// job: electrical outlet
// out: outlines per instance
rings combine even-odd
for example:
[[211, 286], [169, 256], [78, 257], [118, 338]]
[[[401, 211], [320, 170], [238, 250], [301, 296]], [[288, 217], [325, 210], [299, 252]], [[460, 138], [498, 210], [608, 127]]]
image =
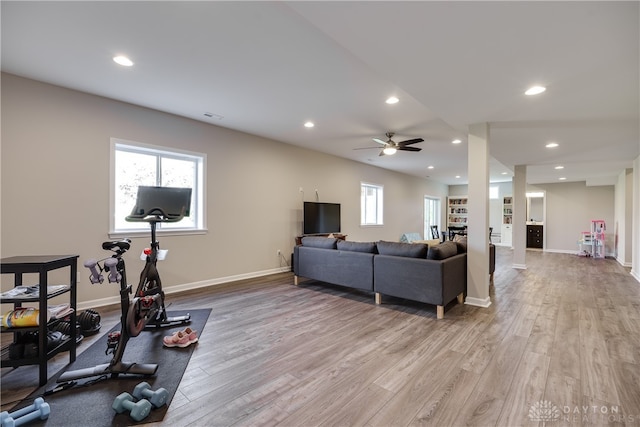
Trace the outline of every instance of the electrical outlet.
[[281, 255], [281, 251], [279, 248], [277, 251], [277, 255], [280, 256]]

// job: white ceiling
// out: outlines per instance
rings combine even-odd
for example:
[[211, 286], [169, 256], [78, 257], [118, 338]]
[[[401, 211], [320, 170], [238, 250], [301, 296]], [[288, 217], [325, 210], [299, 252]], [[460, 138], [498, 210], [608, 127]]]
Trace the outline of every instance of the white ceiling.
[[[171, 113], [394, 170], [451, 184], [467, 183], [467, 135], [469, 124], [490, 123], [491, 181], [509, 180], [515, 165], [526, 165], [529, 184], [558, 182], [558, 177], [595, 184], [608, 184], [640, 154], [639, 119], [640, 3], [636, 2], [156, 2], [1, 2], [2, 71]], [[383, 138], [386, 131], [396, 131], [395, 141], [422, 136], [421, 152], [399, 152], [392, 156], [378, 156], [379, 149], [355, 150], [376, 145], [371, 138]], [[117, 54], [127, 54], [136, 65], [124, 69], [110, 59]], [[548, 91], [533, 98], [522, 94], [532, 84], [544, 84]], [[383, 102], [391, 94], [401, 101], [390, 106]], [[543, 146], [553, 140], [561, 145], [552, 151]], [[317, 123], [311, 130], [302, 126], [307, 119]], [[463, 144], [450, 144], [457, 137]]]

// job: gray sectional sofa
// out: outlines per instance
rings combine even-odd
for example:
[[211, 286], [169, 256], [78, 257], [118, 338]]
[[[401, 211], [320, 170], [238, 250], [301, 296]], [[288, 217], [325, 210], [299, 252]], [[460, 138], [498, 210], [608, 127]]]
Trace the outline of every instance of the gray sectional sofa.
[[368, 291], [374, 291], [374, 280], [373, 273], [374, 257], [376, 253], [376, 243], [350, 242], [333, 238], [308, 236], [302, 238], [302, 245], [294, 246], [294, 282], [298, 286], [298, 277], [304, 277], [320, 281]]
[[466, 245], [454, 242], [446, 242], [430, 247], [425, 244], [419, 244], [388, 242], [357, 242], [345, 241], [332, 238], [308, 236], [302, 239], [302, 245], [295, 246], [293, 263], [294, 283], [298, 286], [300, 277], [374, 292], [376, 303], [381, 304], [383, 295], [398, 297], [430, 304], [437, 306], [437, 319], [444, 317], [444, 307], [455, 298], [462, 303], [467, 284], [466, 266], [467, 262]]

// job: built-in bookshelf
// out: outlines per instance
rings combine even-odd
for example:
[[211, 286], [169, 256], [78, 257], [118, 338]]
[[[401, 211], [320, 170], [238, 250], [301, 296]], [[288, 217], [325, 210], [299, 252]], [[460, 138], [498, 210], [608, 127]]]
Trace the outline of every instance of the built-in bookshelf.
[[448, 217], [447, 222], [448, 226], [458, 226], [460, 227], [467, 226], [468, 218], [468, 213], [467, 206], [468, 196], [453, 196], [448, 198]]
[[507, 196], [503, 197], [503, 219], [502, 224], [512, 224], [513, 208], [513, 201], [511, 196]]
[[501, 236], [500, 235], [501, 244], [509, 246], [512, 245], [512, 233], [513, 211], [513, 200], [512, 196], [504, 196], [503, 199], [502, 213], [502, 217]]

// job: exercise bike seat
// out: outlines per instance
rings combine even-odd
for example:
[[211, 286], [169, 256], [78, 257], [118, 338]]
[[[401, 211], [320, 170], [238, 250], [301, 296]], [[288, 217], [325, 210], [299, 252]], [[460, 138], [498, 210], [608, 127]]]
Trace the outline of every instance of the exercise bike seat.
[[102, 243], [102, 248], [105, 250], [117, 251], [123, 253], [127, 251], [130, 247], [131, 239], [124, 239], [117, 241], [108, 241]]

